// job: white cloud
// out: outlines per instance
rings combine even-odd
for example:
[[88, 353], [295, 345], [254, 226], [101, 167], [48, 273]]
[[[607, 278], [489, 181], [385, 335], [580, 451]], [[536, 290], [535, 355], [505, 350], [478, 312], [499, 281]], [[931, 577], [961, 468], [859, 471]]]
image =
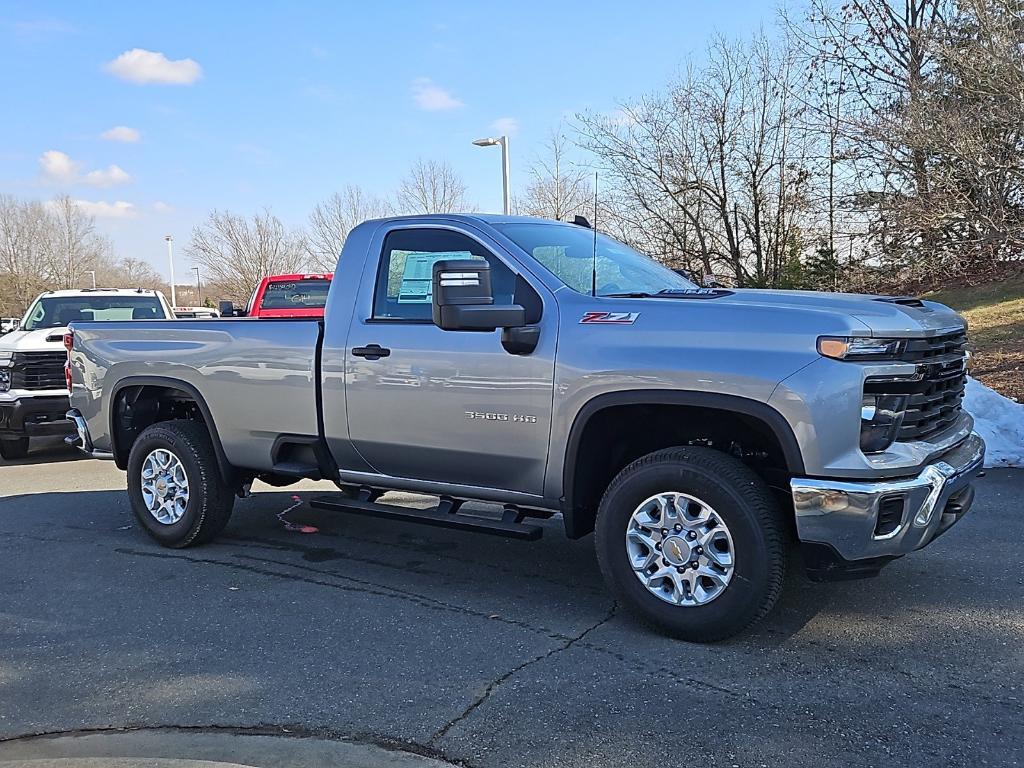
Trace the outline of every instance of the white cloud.
[[463, 102], [455, 97], [451, 92], [435, 84], [428, 78], [421, 77], [413, 81], [412, 86], [413, 97], [420, 109], [427, 111], [445, 111], [457, 109], [463, 107]]
[[118, 219], [131, 218], [135, 217], [137, 213], [136, 206], [131, 203], [123, 201], [108, 202], [104, 201], [89, 201], [76, 199], [74, 202], [84, 213], [99, 218], [114, 218]]
[[131, 176], [117, 165], [112, 164], [105, 169], [94, 170], [88, 173], [81, 179], [82, 183], [92, 186], [104, 188], [124, 184], [131, 181]]
[[78, 165], [66, 153], [56, 150], [48, 150], [41, 155], [39, 162], [44, 181], [52, 183], [73, 183], [78, 175]]
[[125, 52], [104, 66], [105, 70], [121, 79], [140, 84], [160, 84], [189, 85], [197, 81], [202, 75], [202, 68], [197, 62], [191, 59], [170, 60], [162, 53], [136, 48]]
[[132, 180], [131, 176], [119, 166], [113, 164], [104, 169], [93, 170], [82, 175], [80, 171], [81, 164], [71, 159], [66, 153], [56, 150], [47, 150], [40, 156], [39, 161], [43, 181], [50, 184], [67, 185], [76, 185], [81, 184], [98, 187], [110, 187], [128, 183]]
[[140, 141], [141, 135], [137, 129], [125, 126], [116, 126], [100, 134], [101, 138], [105, 140], [128, 143], [135, 143]]
[[153, 210], [159, 213], [169, 213], [173, 211], [173, 207], [166, 203], [162, 201], [155, 201], [152, 206]]
[[516, 134], [519, 129], [519, 121], [512, 117], [501, 117], [494, 121], [489, 128], [500, 135], [506, 135], [511, 136]]

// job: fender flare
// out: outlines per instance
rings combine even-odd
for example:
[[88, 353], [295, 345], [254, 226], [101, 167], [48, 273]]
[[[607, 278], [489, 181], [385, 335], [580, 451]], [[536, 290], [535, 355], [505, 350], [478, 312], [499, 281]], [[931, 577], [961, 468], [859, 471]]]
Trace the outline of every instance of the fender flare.
[[743, 414], [763, 422], [771, 431], [781, 446], [787, 469], [793, 475], [804, 475], [804, 466], [798, 441], [791, 426], [781, 413], [766, 403], [741, 396], [695, 391], [663, 390], [625, 390], [595, 396], [579, 409], [570, 428], [562, 470], [562, 509], [566, 533], [569, 538], [578, 538], [584, 535], [582, 521], [577, 521], [574, 497], [574, 485], [577, 474], [577, 459], [585, 430], [592, 417], [599, 412], [608, 408], [623, 405], [674, 405], [707, 408]]
[[221, 476], [228, 485], [233, 485], [238, 479], [237, 470], [228, 461], [211, 412], [204, 398], [195, 386], [179, 379], [156, 376], [130, 376], [117, 381], [111, 393], [108, 408], [108, 427], [111, 440], [111, 448], [116, 462], [118, 454], [115, 404], [119, 395], [124, 389], [137, 386], [153, 386], [179, 390], [189, 395], [196, 403], [202, 415], [210, 435]]

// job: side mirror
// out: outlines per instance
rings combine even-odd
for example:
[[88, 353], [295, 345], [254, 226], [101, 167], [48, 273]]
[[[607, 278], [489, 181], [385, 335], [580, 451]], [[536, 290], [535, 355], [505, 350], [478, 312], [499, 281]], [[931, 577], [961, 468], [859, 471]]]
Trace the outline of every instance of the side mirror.
[[434, 324], [444, 330], [493, 331], [499, 328], [512, 328], [526, 325], [526, 310], [520, 305], [495, 305], [492, 293], [490, 265], [484, 260], [466, 259], [462, 260], [442, 260], [434, 263], [432, 274], [432, 317]]
[[245, 316], [244, 311], [234, 308], [233, 303], [227, 300], [218, 302], [218, 312], [220, 317], [241, 317]]

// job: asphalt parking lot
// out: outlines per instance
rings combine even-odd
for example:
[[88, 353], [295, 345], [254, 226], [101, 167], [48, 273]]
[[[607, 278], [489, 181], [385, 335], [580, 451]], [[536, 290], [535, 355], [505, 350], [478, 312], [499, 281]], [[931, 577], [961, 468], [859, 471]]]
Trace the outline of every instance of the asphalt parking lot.
[[321, 528], [313, 536], [287, 532], [275, 517], [296, 490], [264, 490], [238, 503], [227, 533], [213, 545], [184, 551], [160, 550], [132, 523], [122, 477], [112, 465], [57, 451], [35, 454], [19, 465], [0, 465], [0, 754], [29, 754], [32, 734], [93, 734], [125, 728], [313, 736], [387, 747], [469, 766], [747, 766], [1018, 765], [1024, 762], [1024, 471], [992, 470], [980, 482], [977, 506], [962, 523], [928, 549], [890, 565], [877, 580], [814, 585], [791, 572], [780, 605], [765, 623], [735, 640], [712, 646], [695, 646], [660, 637], [619, 612], [604, 590], [589, 539], [566, 541], [553, 519], [540, 542], [530, 543], [301, 509], [294, 518]]

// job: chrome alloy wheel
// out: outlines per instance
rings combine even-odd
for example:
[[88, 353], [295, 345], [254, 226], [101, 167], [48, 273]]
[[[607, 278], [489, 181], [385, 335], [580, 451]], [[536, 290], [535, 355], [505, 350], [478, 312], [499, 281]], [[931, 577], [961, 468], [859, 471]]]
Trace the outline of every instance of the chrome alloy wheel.
[[171, 525], [180, 520], [184, 514], [189, 500], [188, 479], [184, 468], [178, 457], [169, 450], [160, 448], [150, 452], [143, 463], [141, 473], [141, 491], [144, 502], [148, 510], [157, 521], [165, 525]]
[[671, 604], [687, 607], [705, 605], [720, 596], [731, 581], [735, 565], [734, 544], [728, 528], [720, 516], [706, 503], [692, 496], [677, 492], [663, 492], [646, 499], [635, 510], [627, 523], [626, 548], [630, 563], [637, 577], [653, 595]]

